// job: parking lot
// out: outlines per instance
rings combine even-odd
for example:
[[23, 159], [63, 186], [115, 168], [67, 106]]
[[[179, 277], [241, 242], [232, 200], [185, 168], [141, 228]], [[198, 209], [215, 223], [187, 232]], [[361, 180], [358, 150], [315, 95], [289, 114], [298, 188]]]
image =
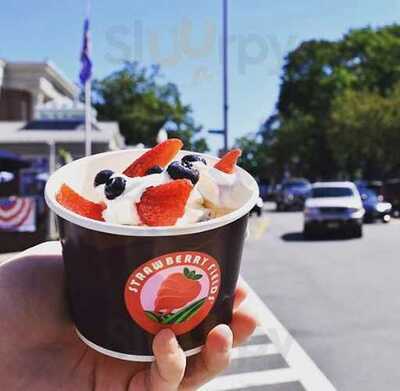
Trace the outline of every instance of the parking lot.
[[243, 276], [277, 317], [306, 351], [339, 391], [398, 391], [400, 382], [400, 374], [398, 370], [398, 351], [400, 347], [400, 297], [398, 293], [399, 285], [399, 244], [400, 220], [396, 219], [386, 225], [381, 223], [365, 225], [363, 239], [348, 239], [334, 238], [305, 241], [302, 234], [302, 214], [298, 212], [274, 212], [272, 203], [263, 217], [268, 226], [265, 232], [256, 238], [252, 235], [245, 249]]

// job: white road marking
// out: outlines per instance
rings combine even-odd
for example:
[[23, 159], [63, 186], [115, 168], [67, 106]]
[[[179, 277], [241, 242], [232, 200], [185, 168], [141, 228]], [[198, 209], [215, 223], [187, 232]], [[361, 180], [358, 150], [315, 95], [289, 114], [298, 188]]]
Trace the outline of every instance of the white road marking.
[[254, 357], [260, 357], [269, 355], [280, 354], [276, 346], [270, 343], [269, 344], [249, 345], [237, 347], [232, 350], [231, 357], [233, 359], [238, 359]]
[[[200, 391], [221, 391], [242, 389], [243, 388], [264, 385], [272, 385], [284, 383], [288, 383], [298, 381], [298, 376], [294, 370], [290, 368], [285, 368], [283, 369], [279, 369], [244, 373], [224, 376], [215, 379], [201, 388]], [[325, 389], [319, 389], [319, 391], [325, 391]]]
[[[258, 316], [260, 325], [265, 331], [271, 341], [277, 348], [280, 353], [297, 376], [299, 380], [307, 391], [337, 391], [336, 389], [296, 341], [274, 315], [271, 311], [258, 296], [250, 286], [241, 277], [241, 284], [247, 288], [250, 293], [249, 300], [254, 311]], [[273, 383], [262, 383], [263, 379], [257, 376], [260, 382], [258, 385], [269, 384]], [[249, 374], [241, 374], [237, 376], [246, 376]]]
[[266, 335], [265, 331], [260, 327], [257, 327], [252, 335], [252, 338], [257, 336]]
[[254, 217], [249, 220], [249, 227], [248, 225], [249, 233], [249, 239], [252, 240], [259, 240], [267, 230], [270, 224], [270, 219], [265, 217]]

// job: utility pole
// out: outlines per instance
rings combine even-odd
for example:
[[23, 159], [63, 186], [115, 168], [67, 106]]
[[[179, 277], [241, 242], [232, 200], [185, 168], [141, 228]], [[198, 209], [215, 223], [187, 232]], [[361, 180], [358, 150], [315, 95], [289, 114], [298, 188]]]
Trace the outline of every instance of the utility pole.
[[212, 129], [208, 131], [211, 134], [219, 135], [223, 136], [223, 148], [222, 153], [228, 151], [229, 145], [229, 140], [228, 136], [229, 128], [229, 93], [228, 88], [229, 84], [228, 65], [229, 56], [228, 49], [228, 0], [222, 0], [223, 27], [222, 42], [223, 60], [222, 69], [223, 91], [223, 129]]
[[228, 0], [223, 0], [223, 120], [224, 150], [227, 151], [228, 149], [228, 140], [229, 118], [228, 114], [229, 110], [228, 81]]

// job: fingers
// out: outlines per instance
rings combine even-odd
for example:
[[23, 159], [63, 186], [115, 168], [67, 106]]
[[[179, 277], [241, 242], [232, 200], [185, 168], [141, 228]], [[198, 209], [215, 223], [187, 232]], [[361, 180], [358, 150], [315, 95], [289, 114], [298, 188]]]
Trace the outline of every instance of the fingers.
[[209, 334], [207, 338], [206, 344], [202, 353], [202, 357], [209, 376], [214, 377], [228, 367], [230, 362], [230, 354], [233, 343], [233, 335], [231, 329], [226, 325], [222, 324], [215, 327]]
[[153, 391], [176, 391], [178, 388], [183, 378], [186, 365], [186, 358], [182, 349], [181, 349], [173, 332], [167, 328], [158, 333], [153, 342], [153, 350], [155, 357], [155, 362], [151, 365], [149, 381], [150, 385], [149, 389]]
[[236, 289], [234, 299], [233, 309], [234, 311], [239, 308], [241, 304], [245, 301], [248, 295], [247, 291], [242, 286], [238, 286]]
[[185, 379], [182, 384], [182, 390], [194, 390], [211, 380], [228, 367], [230, 362], [230, 357], [233, 341], [233, 335], [231, 329], [226, 325], [221, 324], [217, 326], [208, 334], [206, 343], [201, 354], [191, 359], [191, 366], [188, 368]]
[[233, 333], [233, 346], [237, 346], [243, 344], [253, 333], [257, 325], [257, 321], [255, 317], [251, 313], [244, 309], [242, 309], [233, 313], [232, 321], [230, 325]]

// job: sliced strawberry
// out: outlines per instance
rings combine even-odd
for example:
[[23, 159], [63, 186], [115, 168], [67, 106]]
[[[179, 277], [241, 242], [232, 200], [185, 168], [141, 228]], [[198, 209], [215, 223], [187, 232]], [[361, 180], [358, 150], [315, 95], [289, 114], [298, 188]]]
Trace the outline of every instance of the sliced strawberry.
[[56, 200], [63, 206], [68, 209], [82, 216], [92, 219], [96, 220], [103, 221], [102, 213], [106, 205], [93, 202], [86, 199], [81, 196], [66, 184], [63, 184], [60, 188], [56, 196]]
[[167, 226], [174, 225], [178, 219], [184, 215], [186, 204], [193, 187], [190, 181], [183, 179], [181, 179], [147, 189], [143, 194], [140, 201], [137, 205], [137, 211], [143, 223], [149, 226]]
[[238, 160], [242, 153], [240, 149], [233, 149], [225, 154], [214, 166], [217, 169], [223, 172], [230, 174], [234, 172]]
[[126, 176], [131, 177], [140, 177], [146, 175], [148, 170], [155, 166], [159, 166], [163, 168], [173, 159], [183, 146], [182, 140], [177, 139], [169, 139], [164, 142], [159, 144], [150, 150], [145, 153], [136, 160], [123, 172]]

